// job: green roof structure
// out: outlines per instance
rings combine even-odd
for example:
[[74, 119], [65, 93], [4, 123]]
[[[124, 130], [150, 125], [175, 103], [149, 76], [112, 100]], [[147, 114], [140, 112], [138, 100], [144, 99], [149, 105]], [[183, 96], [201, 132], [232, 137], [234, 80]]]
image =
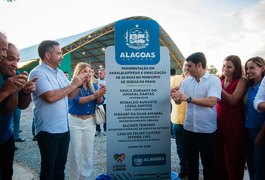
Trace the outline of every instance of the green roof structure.
[[[93, 68], [98, 69], [101, 67], [105, 67], [105, 48], [114, 45], [114, 30], [115, 22], [112, 23], [92, 30], [91, 30], [78, 34], [55, 40], [59, 42], [62, 49], [63, 55], [67, 55], [71, 54], [71, 66], [72, 70], [78, 62], [86, 62], [90, 64]], [[180, 51], [165, 30], [160, 26], [160, 45], [168, 48], [170, 53], [171, 68], [175, 69], [179, 72], [181, 72], [183, 63], [185, 59]], [[20, 50], [21, 58], [20, 62], [33, 61], [35, 65], [39, 58], [37, 50], [38, 45], [34, 45]], [[132, 16], [134, 17], [125, 18], [125, 20], [152, 20], [151, 18], [142, 16]], [[24, 69], [24, 66], [21, 68], [19, 69]], [[28, 68], [27, 71], [31, 71]]]

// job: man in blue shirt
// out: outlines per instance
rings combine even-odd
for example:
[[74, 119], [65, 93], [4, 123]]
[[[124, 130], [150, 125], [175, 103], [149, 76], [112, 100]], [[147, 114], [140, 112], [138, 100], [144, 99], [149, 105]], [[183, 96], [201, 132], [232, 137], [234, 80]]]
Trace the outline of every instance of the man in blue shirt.
[[62, 70], [58, 69], [63, 59], [63, 55], [59, 43], [55, 41], [47, 40], [39, 43], [38, 52], [42, 61], [40, 65], [33, 69], [30, 74], [30, 80], [37, 77], [36, 86], [36, 90], [32, 95], [34, 104], [33, 111], [35, 130], [35, 134], [37, 139], [41, 157], [41, 165], [40, 180], [64, 180], [64, 174], [65, 164], [66, 164], [70, 138], [68, 124], [68, 97], [73, 98], [78, 94], [80, 85], [89, 78], [88, 74], [81, 74], [73, 78], [71, 84], [68, 80]]
[[0, 79], [1, 83], [0, 90], [1, 97], [0, 104], [1, 108], [0, 109], [0, 179], [7, 180], [12, 180], [13, 170], [14, 146], [14, 136], [10, 126], [10, 122], [12, 118], [12, 114], [17, 106], [22, 109], [27, 108], [31, 101], [31, 95], [30, 97], [31, 92], [35, 90], [35, 85], [34, 80], [29, 82], [27, 81], [28, 75], [25, 71], [21, 75], [16, 75], [17, 64], [20, 59], [20, 55], [18, 50], [14, 44], [8, 43], [7, 57], [3, 58], [0, 64]]

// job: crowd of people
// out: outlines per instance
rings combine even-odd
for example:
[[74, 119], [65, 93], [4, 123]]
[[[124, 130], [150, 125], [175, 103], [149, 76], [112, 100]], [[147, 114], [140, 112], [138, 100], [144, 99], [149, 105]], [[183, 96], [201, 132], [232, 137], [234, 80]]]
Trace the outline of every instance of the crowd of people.
[[[265, 180], [265, 80], [264, 76], [265, 60], [260, 57], [253, 57], [246, 61], [243, 69], [241, 63], [241, 59], [235, 55], [227, 56], [223, 62], [222, 73], [220, 77], [210, 73], [207, 69], [207, 62], [204, 53], [198, 52], [187, 57], [184, 63], [182, 75], [171, 76], [171, 120], [178, 154], [180, 161], [179, 178], [187, 176], [189, 180], [197, 180], [199, 176], [199, 157], [203, 167], [203, 176], [205, 180], [225, 179], [232, 180], [243, 180], [244, 170], [246, 163], [251, 180]], [[0, 180], [11, 180], [13, 172], [13, 163], [15, 148], [15, 142], [24, 142], [17, 134], [19, 128], [12, 128], [11, 122], [17, 110], [28, 108], [31, 101], [33, 102], [34, 134], [38, 144], [41, 158], [40, 180], [63, 180], [66, 161], [69, 159], [70, 179], [89, 179], [93, 169], [93, 161], [92, 161], [94, 138], [101, 133], [101, 129], [94, 121], [95, 110], [98, 105], [102, 105], [106, 111], [106, 74], [104, 69], [99, 70], [99, 80], [94, 77], [95, 71], [88, 63], [80, 62], [75, 67], [71, 81], [69, 81], [68, 73], [59, 69], [63, 56], [59, 43], [51, 40], [42, 41], [38, 47], [38, 51], [41, 63], [28, 74], [27, 72], [17, 73], [17, 65], [20, 59], [19, 51], [15, 45], [9, 42], [5, 34], [0, 32]], [[106, 131], [106, 123], [102, 129]]]
[[93, 164], [92, 159], [94, 138], [96, 129], [96, 125], [92, 115], [95, 113], [96, 105], [104, 103], [106, 91], [105, 84], [96, 85], [92, 79], [92, 71], [90, 65], [86, 63], [81, 63], [77, 64], [71, 82], [62, 70], [59, 69], [63, 56], [59, 42], [48, 40], [44, 41], [39, 44], [38, 51], [41, 63], [31, 71], [29, 76], [27, 72], [17, 73], [17, 65], [20, 59], [19, 51], [14, 44], [8, 42], [6, 35], [0, 32], [0, 104], [1, 108], [0, 115], [0, 180], [11, 180], [13, 173], [13, 163], [15, 148], [15, 143], [24, 141], [15, 139], [14, 134], [11, 124], [12, 119], [17, 109], [26, 109], [33, 100], [34, 134], [39, 147], [41, 158], [41, 166], [40, 179], [53, 180], [51, 179], [64, 180], [64, 174], [65, 166], [68, 156], [70, 163], [70, 171], [71, 179], [88, 179], [92, 172]]
[[[247, 164], [250, 180], [261, 180], [265, 179], [265, 90], [265, 81], [264, 74], [265, 62], [263, 58], [259, 57], [253, 57], [246, 61], [243, 71], [241, 63], [241, 59], [235, 55], [230, 55], [224, 59], [223, 64], [221, 77], [209, 73], [206, 69], [206, 59], [203, 53], [199, 52], [187, 57], [184, 66], [182, 77], [176, 76], [175, 81], [179, 82], [171, 88], [172, 107], [171, 118], [173, 126], [182, 127], [180, 122], [175, 121], [176, 117], [183, 116], [184, 125], [181, 131], [182, 135], [176, 130], [176, 139], [177, 151], [180, 161], [180, 167], [179, 177], [181, 178], [187, 175], [189, 180], [198, 180], [198, 172], [199, 156], [202, 162], [204, 179], [209, 180], [217, 179], [224, 180], [242, 180], [244, 176], [244, 169]], [[177, 135], [181, 135], [183, 142], [179, 141]], [[185, 74], [186, 70], [190, 74], [187, 78]]]

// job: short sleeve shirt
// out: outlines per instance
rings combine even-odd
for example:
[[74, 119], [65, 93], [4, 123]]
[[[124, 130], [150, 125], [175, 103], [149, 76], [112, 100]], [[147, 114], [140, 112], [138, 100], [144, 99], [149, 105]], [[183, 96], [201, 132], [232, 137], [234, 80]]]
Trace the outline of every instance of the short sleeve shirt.
[[[216, 107], [207, 107], [199, 106], [188, 102], [187, 107], [187, 112], [186, 117], [184, 123], [184, 129], [185, 129], [192, 132], [205, 133], [210, 133], [214, 132], [217, 128], [217, 116]], [[216, 97], [219, 101], [221, 98], [221, 89], [222, 91], [221, 83], [220, 79], [214, 75], [210, 74], [207, 71], [200, 79], [198, 83], [194, 77], [190, 76], [183, 81], [180, 88], [179, 92], [183, 92], [189, 97], [195, 98], [199, 98]]]
[[36, 135], [41, 131], [52, 133], [63, 133], [68, 131], [68, 98], [67, 96], [51, 104], [46, 101], [40, 97], [44, 93], [50, 91], [64, 88], [70, 84], [69, 80], [67, 79], [62, 70], [58, 69], [58, 68], [54, 70], [44, 63], [42, 61], [42, 64], [33, 69], [29, 75], [29, 79], [38, 78], [36, 82], [36, 91], [32, 93], [32, 97], [34, 105], [33, 106], [33, 114], [35, 127], [35, 131]]
[[[181, 104], [175, 104], [174, 100], [172, 98], [171, 101], [172, 108], [171, 115], [171, 119], [172, 123], [176, 124], [180, 124], [183, 125], [184, 123], [185, 118], [186, 114], [186, 110], [187, 104], [186, 102], [182, 102]], [[181, 85], [181, 83], [184, 79], [183, 75], [178, 75], [171, 77], [171, 88], [173, 88]]]

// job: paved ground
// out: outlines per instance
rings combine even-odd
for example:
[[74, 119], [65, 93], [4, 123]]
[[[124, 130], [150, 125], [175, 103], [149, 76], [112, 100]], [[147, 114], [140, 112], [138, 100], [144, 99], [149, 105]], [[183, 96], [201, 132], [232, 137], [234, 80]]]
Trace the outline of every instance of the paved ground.
[[15, 162], [14, 162], [13, 166], [14, 172], [13, 176], [13, 180], [35, 180], [39, 179], [35, 172], [31, 169]]

